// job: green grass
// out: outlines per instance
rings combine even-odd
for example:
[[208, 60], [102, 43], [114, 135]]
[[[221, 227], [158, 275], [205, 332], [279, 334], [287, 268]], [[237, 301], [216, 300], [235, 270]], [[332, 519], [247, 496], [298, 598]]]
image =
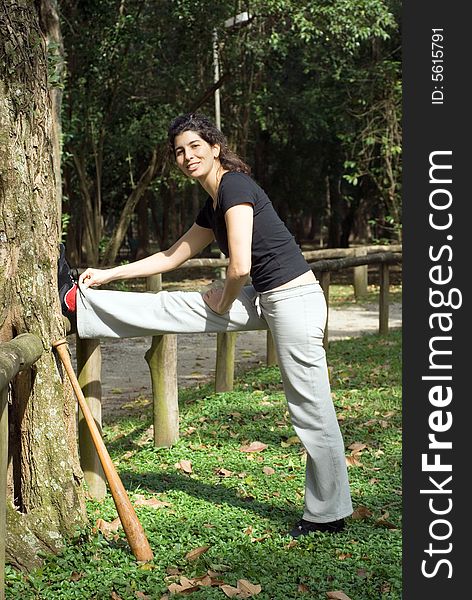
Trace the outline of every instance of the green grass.
[[[291, 429], [277, 368], [265, 368], [245, 374], [231, 393], [214, 394], [209, 386], [189, 388], [180, 392], [181, 438], [172, 449], [157, 449], [143, 436], [152, 421], [149, 409], [139, 418], [123, 419], [105, 427], [106, 442], [132, 500], [139, 494], [168, 503], [160, 508], [136, 507], [155, 554], [152, 564], [137, 564], [128, 547], [121, 529], [114, 538], [87, 530], [79, 533], [58, 557], [48, 558], [43, 568], [26, 576], [7, 567], [7, 598], [69, 600], [162, 598], [173, 580], [203, 576], [209, 570], [219, 574], [219, 579], [234, 587], [240, 578], [261, 586], [259, 600], [326, 599], [326, 592], [341, 590], [353, 600], [400, 599], [401, 587], [401, 332], [397, 331], [384, 338], [376, 335], [330, 343], [328, 354], [334, 400], [346, 444], [346, 454], [354, 464], [349, 469], [354, 508], [358, 517], [348, 519], [345, 531], [335, 536], [318, 533], [293, 543], [285, 532], [301, 515], [304, 477], [304, 454]], [[100, 518], [111, 522], [117, 515], [112, 499], [87, 503], [91, 524]], [[218, 585], [193, 592], [192, 599], [223, 599], [227, 597]], [[250, 454], [239, 451], [240, 445], [257, 440], [269, 445], [264, 451]], [[210, 548], [193, 562], [185, 558], [190, 550], [206, 545]], [[174, 466], [182, 460], [192, 461], [192, 474], [187, 474]], [[366, 446], [353, 457], [348, 447], [357, 442]], [[264, 474], [263, 467], [272, 467], [274, 474]], [[232, 473], [224, 477], [221, 468]]]
[[[329, 303], [331, 308], [345, 308], [353, 305], [362, 306], [369, 304], [378, 304], [379, 300], [379, 294], [380, 286], [375, 284], [368, 285], [368, 292], [366, 296], [361, 299], [356, 300], [354, 293], [354, 289], [352, 285], [338, 284], [331, 284], [329, 294]], [[389, 288], [389, 299], [391, 303], [401, 303], [402, 299], [402, 288], [401, 284], [391, 284]]]

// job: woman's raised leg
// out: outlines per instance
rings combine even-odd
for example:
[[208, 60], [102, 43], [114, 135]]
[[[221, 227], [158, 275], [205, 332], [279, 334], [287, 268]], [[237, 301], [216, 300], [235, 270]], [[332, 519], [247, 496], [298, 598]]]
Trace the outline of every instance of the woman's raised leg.
[[77, 327], [79, 338], [120, 338], [137, 337], [170, 333], [207, 333], [267, 329], [267, 322], [258, 312], [254, 304], [256, 293], [252, 286], [245, 286], [227, 314], [220, 315], [211, 310], [205, 303], [200, 292], [167, 292], [149, 293], [96, 290], [81, 286], [77, 295]]

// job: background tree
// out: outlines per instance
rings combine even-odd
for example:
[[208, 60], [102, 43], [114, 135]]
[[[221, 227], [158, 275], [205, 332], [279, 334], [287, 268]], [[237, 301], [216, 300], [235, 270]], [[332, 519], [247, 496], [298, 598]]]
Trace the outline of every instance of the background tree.
[[58, 551], [64, 538], [85, 521], [82, 475], [77, 457], [75, 404], [69, 390], [65, 391], [51, 349], [51, 342], [64, 334], [57, 293], [56, 272], [60, 227], [57, 179], [57, 166], [54, 161], [57, 130], [54, 120], [53, 96], [56, 71], [55, 47], [48, 49], [48, 39], [55, 39], [49, 27], [55, 25], [55, 4], [50, 2], [33, 3], [22, 0], [1, 0], [0, 6], [0, 209], [0, 340], [5, 341], [22, 332], [35, 333], [42, 341], [45, 349], [32, 374], [18, 377], [11, 389], [9, 446], [11, 450], [8, 478], [7, 537], [7, 559], [13, 564], [30, 568], [40, 562], [40, 552]]

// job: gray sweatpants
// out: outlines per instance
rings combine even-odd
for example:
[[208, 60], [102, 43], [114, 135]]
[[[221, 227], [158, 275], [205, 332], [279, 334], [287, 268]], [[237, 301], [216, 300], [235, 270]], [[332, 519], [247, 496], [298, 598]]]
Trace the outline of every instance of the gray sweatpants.
[[351, 515], [352, 509], [343, 442], [332, 401], [324, 349], [322, 344], [327, 312], [324, 294], [318, 283], [271, 292], [257, 293], [252, 286], [245, 286], [227, 314], [219, 315], [207, 307], [200, 292], [175, 292], [143, 293], [81, 289], [77, 296], [77, 325], [79, 338], [137, 337], [171, 333], [212, 333], [270, 329], [273, 335], [292, 424], [307, 452], [304, 519], [316, 522], [328, 522]]

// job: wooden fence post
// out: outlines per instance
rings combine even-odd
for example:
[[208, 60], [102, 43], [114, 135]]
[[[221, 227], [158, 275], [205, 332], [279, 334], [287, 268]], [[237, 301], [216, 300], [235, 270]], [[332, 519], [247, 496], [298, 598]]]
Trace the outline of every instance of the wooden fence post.
[[322, 271], [319, 277], [319, 281], [324, 293], [327, 307], [327, 315], [324, 336], [323, 341], [323, 345], [326, 351], [328, 344], [328, 332], [329, 310], [329, 295], [330, 275], [330, 271]]
[[273, 337], [270, 330], [268, 328], [266, 339], [266, 362], [267, 366], [271, 366], [276, 365], [278, 361], [274, 342]]
[[[76, 335], [76, 349], [78, 380], [88, 405], [100, 431], [102, 426], [101, 385], [101, 356], [100, 339], [81, 339]], [[107, 492], [105, 476], [87, 425], [82, 412], [79, 407], [78, 429], [80, 456], [80, 462], [91, 497], [97, 500], [103, 499]]]
[[[151, 346], [145, 354], [145, 359], [149, 366], [151, 378], [153, 399], [153, 417], [154, 443], [155, 447], [171, 447], [179, 438], [179, 416], [177, 370], [177, 336], [173, 334], [153, 336]], [[146, 278], [146, 291], [159, 292], [162, 288], [162, 274]]]
[[227, 332], [225, 333], [217, 333], [217, 352], [216, 361], [215, 384], [215, 392], [233, 391], [234, 375], [235, 347], [237, 336], [237, 332]]
[[389, 326], [389, 263], [380, 263], [379, 267], [380, 273], [379, 311], [379, 334], [384, 335], [388, 334]]
[[153, 404], [154, 444], [157, 447], [171, 447], [179, 438], [179, 416], [177, 374], [177, 336], [173, 334], [152, 336], [152, 345], [145, 355], [150, 371], [152, 384]]
[[[355, 299], [359, 300], [367, 296], [368, 290], [368, 265], [367, 264], [363, 265], [353, 267], [354, 275], [354, 289]], [[354, 252], [354, 256], [367, 256], [367, 248], [356, 248]]]
[[158, 292], [162, 290], [162, 275], [160, 274], [156, 274], [150, 276], [146, 278], [146, 291], [153, 292]]
[[7, 477], [8, 455], [8, 387], [0, 390], [0, 600], [5, 600], [4, 574], [5, 558], [6, 522], [6, 497]]

